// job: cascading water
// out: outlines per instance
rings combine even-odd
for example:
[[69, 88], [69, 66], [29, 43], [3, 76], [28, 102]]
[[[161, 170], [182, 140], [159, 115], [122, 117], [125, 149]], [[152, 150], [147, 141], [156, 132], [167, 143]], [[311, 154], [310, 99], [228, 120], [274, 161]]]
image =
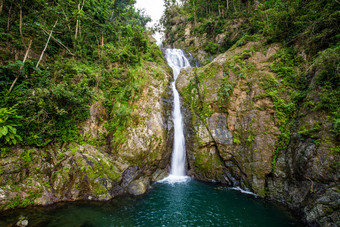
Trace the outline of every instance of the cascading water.
[[174, 124], [174, 136], [173, 149], [171, 163], [171, 173], [168, 179], [176, 180], [186, 179], [185, 168], [186, 155], [185, 146], [185, 139], [183, 129], [183, 119], [181, 111], [179, 95], [175, 85], [175, 82], [179, 74], [181, 69], [185, 67], [190, 66], [190, 64], [188, 60], [185, 56], [183, 51], [179, 49], [166, 49], [165, 55], [168, 65], [172, 68], [173, 72], [174, 82], [171, 83], [171, 87], [173, 91], [174, 97], [174, 105], [172, 115], [173, 120]]

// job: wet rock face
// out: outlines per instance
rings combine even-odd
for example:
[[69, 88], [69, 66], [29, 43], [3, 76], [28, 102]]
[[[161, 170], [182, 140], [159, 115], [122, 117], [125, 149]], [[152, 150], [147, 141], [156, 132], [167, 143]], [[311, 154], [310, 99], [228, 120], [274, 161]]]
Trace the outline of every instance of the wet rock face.
[[[331, 133], [332, 127], [325, 114], [321, 112], [314, 112], [303, 107], [297, 108], [295, 123], [289, 129], [289, 140], [285, 148], [277, 152], [278, 147], [283, 146], [281, 141], [282, 133], [279, 123], [281, 119], [274, 102], [267, 94], [274, 89], [269, 90], [263, 85], [269, 81], [273, 81], [281, 87], [280, 80], [269, 68], [273, 57], [280, 47], [275, 44], [265, 48], [261, 43], [250, 42], [240, 47], [235, 47], [224, 54], [217, 56], [213, 62], [198, 69], [192, 70], [183, 70], [177, 80], [176, 85], [183, 98], [186, 136], [187, 144], [187, 153], [189, 168], [189, 175], [205, 181], [218, 181], [230, 185], [236, 185], [251, 190], [260, 195], [284, 202], [301, 211], [309, 223], [325, 226], [336, 226], [340, 225], [339, 214], [339, 157], [336, 153], [332, 152], [339, 144]], [[289, 104], [290, 97], [284, 89], [279, 98]], [[313, 135], [314, 140], [305, 136], [306, 132], [312, 132], [315, 127], [319, 130], [317, 135]]]
[[[130, 105], [134, 106], [130, 122], [124, 133], [125, 137], [121, 142], [115, 143], [105, 127], [104, 121], [106, 120], [107, 114], [101, 100], [96, 101], [90, 108], [90, 118], [80, 126], [84, 139], [82, 144], [73, 143], [65, 144], [53, 144], [43, 148], [21, 147], [14, 147], [8, 155], [0, 158], [0, 210], [36, 204], [45, 205], [62, 201], [72, 201], [81, 199], [96, 200], [107, 200], [124, 193], [139, 195], [149, 189], [150, 182], [162, 179], [167, 175], [167, 167], [170, 160], [171, 150], [167, 149], [168, 133], [172, 125], [169, 125], [172, 103], [168, 101], [168, 84], [172, 78], [166, 65], [161, 66], [151, 65], [150, 68], [157, 67], [159, 74], [157, 78], [151, 75], [145, 75], [148, 79], [143, 89], [140, 99]], [[99, 142], [94, 145], [93, 141]]]

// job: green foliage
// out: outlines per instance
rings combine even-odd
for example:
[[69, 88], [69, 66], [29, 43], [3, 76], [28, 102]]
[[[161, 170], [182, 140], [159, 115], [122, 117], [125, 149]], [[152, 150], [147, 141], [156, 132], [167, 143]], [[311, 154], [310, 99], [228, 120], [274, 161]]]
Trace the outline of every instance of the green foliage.
[[218, 101], [220, 108], [221, 111], [228, 109], [226, 108], [229, 102], [229, 99], [233, 92], [234, 86], [230, 81], [228, 76], [226, 76], [225, 78], [224, 76], [222, 83], [218, 92]]
[[[0, 107], [4, 108], [0, 114], [1, 119], [6, 115], [3, 110], [10, 110], [11, 106], [16, 106], [15, 112], [7, 113], [12, 116], [5, 122], [0, 122], [1, 132], [0, 142], [11, 145], [23, 138], [22, 144], [27, 145], [44, 146], [53, 142], [80, 142], [84, 139], [80, 132], [81, 124], [89, 117], [90, 105], [98, 100], [102, 101], [107, 109], [107, 127], [114, 141], [121, 141], [132, 109], [133, 102], [139, 98], [140, 89], [145, 81], [143, 74], [137, 71], [150, 62], [164, 63], [160, 48], [150, 40], [144, 26], [150, 19], [134, 9], [132, 0], [101, 1], [97, 0], [75, 2], [71, 0], [60, 1], [34, 0], [13, 4], [9, 1], [5, 1], [0, 19], [0, 39], [4, 41], [0, 44], [2, 48], [0, 52]], [[39, 68], [35, 67], [53, 24], [58, 21]], [[33, 40], [30, 52], [25, 63], [17, 59], [23, 59], [29, 40]], [[20, 10], [23, 14], [22, 29], [22, 35], [19, 31], [19, 18], [12, 15], [19, 15]], [[18, 79], [11, 93], [7, 92], [16, 77]], [[14, 122], [15, 116], [23, 117]], [[7, 30], [7, 21], [10, 17], [10, 23]]]
[[305, 125], [299, 129], [298, 133], [301, 139], [303, 140], [307, 138], [317, 139], [318, 137], [318, 132], [320, 131], [321, 127], [320, 123], [319, 122], [314, 125]]
[[[94, 94], [93, 90], [89, 88], [85, 78], [77, 83], [72, 83], [71, 79], [74, 75], [68, 77], [69, 81], [65, 80], [58, 82], [65, 74], [53, 80], [45, 77], [46, 80], [50, 80], [50, 83], [33, 89], [29, 89], [17, 90], [10, 94], [10, 98], [14, 95], [20, 95], [15, 101], [23, 108], [19, 110], [21, 114], [25, 116], [25, 120], [23, 123], [23, 137], [25, 138], [24, 143], [29, 145], [34, 144], [40, 146], [44, 145], [51, 141], [56, 137], [63, 141], [68, 141], [74, 139], [77, 135], [77, 123], [78, 123], [86, 119], [89, 115], [89, 103], [93, 100]], [[38, 80], [43, 80], [43, 77]]]
[[195, 158], [193, 163], [195, 167], [195, 169], [199, 174], [203, 174], [203, 176], [207, 178], [214, 179], [221, 177], [223, 174], [222, 166], [223, 164], [219, 158], [215, 153], [212, 153], [208, 150], [200, 150], [195, 152]]
[[340, 153], [340, 146], [335, 146], [337, 147], [331, 148], [331, 153], [337, 155], [339, 155]]
[[22, 159], [25, 163], [25, 165], [28, 164], [32, 161], [32, 153], [34, 150], [32, 149], [28, 149], [30, 150], [26, 150], [20, 155], [21, 161]]
[[12, 209], [16, 207], [20, 206], [21, 202], [21, 198], [18, 196], [14, 197], [16, 198], [11, 199], [10, 204], [7, 206], [11, 209]]
[[259, 41], [261, 38], [261, 36], [256, 34], [252, 35], [246, 34], [244, 35], [237, 41], [235, 45], [238, 47], [242, 46], [251, 41]]
[[339, 69], [340, 71], [340, 45], [337, 45], [337, 46], [333, 48], [329, 48], [319, 53], [313, 65], [315, 70], [317, 70], [317, 76], [316, 80], [318, 85], [326, 85], [330, 86], [334, 89], [339, 88], [340, 86], [340, 74]]
[[339, 23], [339, 4], [334, 1], [304, 1], [300, 0], [288, 1], [283, 1], [263, 1], [264, 3], [256, 6], [249, 17], [249, 21], [253, 31], [260, 32], [269, 38], [269, 41], [273, 42], [278, 41], [286, 43], [297, 40], [301, 40], [301, 43], [306, 50], [312, 54], [316, 53], [317, 51], [337, 42], [335, 35], [339, 33], [339, 27], [335, 24]]
[[300, 94], [303, 89], [305, 89], [306, 83], [303, 74], [298, 71], [301, 60], [296, 54], [296, 50], [291, 48], [282, 48], [274, 57], [274, 63], [270, 67], [272, 72], [275, 72], [280, 79], [280, 82], [271, 75], [265, 75], [260, 79], [260, 84], [266, 91], [266, 93], [256, 96], [257, 100], [258, 98], [269, 97], [273, 101], [275, 113], [275, 122], [281, 132], [278, 139], [272, 162], [272, 168], [275, 169], [275, 165], [279, 154], [288, 148], [290, 140], [291, 132], [291, 128], [294, 123], [294, 115], [296, 112], [298, 104], [300, 100]]
[[315, 82], [313, 85], [312, 89], [314, 89], [313, 94], [319, 97], [318, 102], [314, 102], [308, 98], [305, 105], [313, 111], [324, 111], [329, 117], [333, 124], [332, 131], [336, 137], [340, 135], [340, 88], [340, 77], [339, 73], [340, 63], [340, 56], [339, 52], [340, 48], [339, 46], [334, 46], [336, 47], [329, 48], [319, 53], [312, 66], [315, 73]]
[[218, 44], [214, 43], [210, 41], [206, 43], [204, 48], [205, 50], [206, 51], [212, 54], [216, 54], [218, 52], [218, 48], [219, 48]]
[[305, 87], [305, 83], [306, 83], [304, 75], [298, 71], [300, 65], [302, 61], [301, 57], [297, 55], [297, 50], [293, 48], [283, 48], [273, 57], [277, 60], [270, 66], [271, 71], [276, 73], [283, 81], [281, 82], [285, 85], [295, 89], [302, 89]]
[[[308, 54], [313, 55], [322, 50], [335, 45], [339, 40], [339, 20], [340, 4], [336, 1], [316, 0], [308, 1], [298, 0], [286, 1], [282, 0], [274, 1], [270, 0], [248, 1], [240, 1], [238, 0], [225, 2], [218, 0], [196, 0], [194, 1], [182, 1], [181, 5], [171, 2], [167, 2], [165, 12], [161, 20], [161, 22], [165, 28], [167, 42], [173, 43], [183, 37], [183, 33], [176, 37], [172, 30], [173, 26], [183, 27], [182, 31], [190, 22], [193, 31], [198, 38], [206, 33], [206, 42], [215, 42], [215, 38], [221, 33], [225, 33], [225, 40], [220, 45], [219, 51], [224, 51], [233, 45], [229, 45], [240, 39], [242, 35], [256, 35], [260, 34], [266, 38], [268, 42], [281, 42], [290, 45], [294, 42], [298, 42], [301, 47], [305, 49]], [[245, 42], [241, 40], [238, 45]], [[175, 19], [173, 18], [182, 18], [182, 20]]]
[[192, 111], [196, 113], [203, 122], [206, 123], [206, 119], [210, 117], [213, 113], [214, 112], [210, 105], [210, 102], [208, 102], [204, 101], [206, 96], [207, 96], [208, 91], [205, 87], [204, 83], [202, 82], [209, 78], [216, 75], [214, 75], [214, 70], [209, 70], [208, 69], [209, 73], [204, 72], [197, 73], [197, 71], [195, 68], [195, 75], [194, 79], [190, 81], [189, 85], [183, 90], [182, 95], [185, 101], [190, 104], [190, 107]]
[[340, 100], [340, 92], [339, 87], [335, 88], [329, 84], [326, 85], [321, 87], [319, 92], [318, 94], [321, 98], [320, 102], [318, 102], [313, 110], [316, 111], [316, 110], [320, 110], [324, 111], [330, 115], [330, 120], [332, 121], [333, 125], [333, 130], [332, 130], [335, 136], [339, 136], [340, 134], [340, 128], [339, 124], [340, 120], [340, 104], [339, 106]]
[[4, 107], [6, 108], [0, 108], [0, 143], [6, 145], [11, 145], [16, 144], [19, 140], [19, 142], [23, 140], [22, 139], [17, 133], [17, 128], [22, 125], [21, 124], [22, 117], [17, 115], [17, 110], [14, 108], [8, 108]]
[[34, 204], [34, 200], [40, 196], [42, 194], [40, 193], [32, 192], [30, 191], [28, 196], [24, 198], [21, 198], [18, 194], [15, 198], [11, 199], [10, 204], [9, 203], [8, 208], [13, 209], [13, 208], [22, 207], [26, 207]]

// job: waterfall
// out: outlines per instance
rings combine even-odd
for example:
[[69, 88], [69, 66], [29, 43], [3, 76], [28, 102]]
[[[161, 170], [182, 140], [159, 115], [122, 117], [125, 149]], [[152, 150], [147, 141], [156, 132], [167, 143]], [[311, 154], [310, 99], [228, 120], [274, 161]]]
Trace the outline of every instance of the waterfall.
[[180, 180], [181, 179], [186, 178], [185, 167], [186, 158], [185, 141], [184, 133], [183, 128], [183, 120], [180, 103], [179, 94], [175, 86], [175, 82], [179, 74], [181, 69], [185, 67], [190, 66], [190, 64], [188, 60], [185, 56], [183, 51], [179, 49], [166, 49], [165, 54], [166, 59], [168, 64], [173, 70], [173, 74], [174, 82], [171, 83], [171, 87], [173, 91], [174, 100], [173, 101], [174, 104], [172, 113], [172, 117], [174, 125], [174, 135], [173, 148], [171, 162], [171, 170], [169, 178]]

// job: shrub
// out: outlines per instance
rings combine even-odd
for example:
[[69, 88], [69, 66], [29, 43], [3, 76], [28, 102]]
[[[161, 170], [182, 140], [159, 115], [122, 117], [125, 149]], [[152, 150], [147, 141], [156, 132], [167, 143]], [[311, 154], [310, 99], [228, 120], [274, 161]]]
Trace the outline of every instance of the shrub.
[[218, 44], [214, 43], [210, 41], [206, 43], [204, 48], [205, 50], [206, 51], [212, 54], [216, 54], [218, 52], [218, 48], [219, 48]]
[[17, 127], [21, 125], [20, 122], [22, 117], [17, 115], [16, 109], [12, 108], [0, 108], [0, 143], [9, 145], [16, 144], [18, 140], [19, 141], [22, 141], [22, 139], [17, 133]]

